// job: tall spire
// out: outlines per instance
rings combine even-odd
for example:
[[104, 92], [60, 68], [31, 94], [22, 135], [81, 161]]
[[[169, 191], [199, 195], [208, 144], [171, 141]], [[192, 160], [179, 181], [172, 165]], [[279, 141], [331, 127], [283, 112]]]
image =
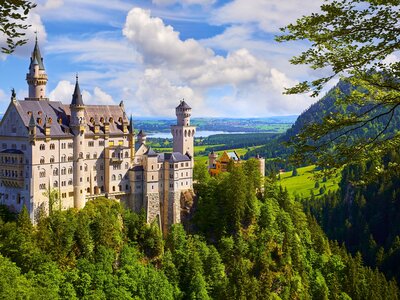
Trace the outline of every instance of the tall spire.
[[31, 63], [30, 68], [32, 65], [32, 63], [37, 62], [39, 66], [39, 70], [45, 70], [45, 69], [42, 56], [41, 55], [38, 43], [37, 35], [37, 31], [36, 33], [35, 44], [34, 49], [31, 56]]
[[76, 74], [76, 82], [74, 92], [72, 98], [72, 100], [71, 105], [76, 106], [84, 106], [84, 105], [82, 97], [80, 90], [78, 79], [78, 74]]
[[40, 52], [37, 36], [36, 35], [35, 41], [35, 45], [31, 55], [29, 69], [29, 73], [25, 76], [29, 87], [29, 96], [25, 100], [49, 100], [46, 97], [46, 86], [48, 79], [43, 62], [43, 59]]

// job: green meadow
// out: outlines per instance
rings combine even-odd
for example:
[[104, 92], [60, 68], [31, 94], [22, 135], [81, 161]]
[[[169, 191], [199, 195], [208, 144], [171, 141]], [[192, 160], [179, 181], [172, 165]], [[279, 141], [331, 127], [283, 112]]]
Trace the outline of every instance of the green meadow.
[[[339, 172], [329, 178], [326, 178], [326, 182], [323, 178], [315, 178], [315, 175], [320, 171], [316, 171], [314, 165], [309, 166], [296, 169], [299, 175], [295, 176], [292, 176], [292, 171], [281, 173], [278, 177], [278, 185], [280, 185], [284, 188], [286, 188], [290, 195], [293, 197], [297, 195], [299, 196], [308, 197], [313, 193], [317, 197], [321, 195], [330, 191], [336, 191], [338, 188], [338, 184], [341, 179], [341, 173]], [[316, 182], [318, 182], [319, 187], [316, 187]], [[324, 190], [322, 192], [321, 188]]]

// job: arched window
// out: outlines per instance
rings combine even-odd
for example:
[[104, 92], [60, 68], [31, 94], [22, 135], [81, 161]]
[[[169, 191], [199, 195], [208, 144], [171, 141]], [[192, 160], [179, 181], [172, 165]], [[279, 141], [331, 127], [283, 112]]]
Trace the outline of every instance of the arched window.
[[84, 167], [85, 172], [89, 171], [88, 170], [88, 165], [86, 163]]
[[126, 153], [125, 151], [125, 158], [128, 158], [129, 156], [128, 150]]
[[72, 179], [69, 179], [68, 184], [68, 185], [72, 185], [73, 183]]
[[55, 144], [53, 143], [51, 144], [50, 145], [50, 150], [54, 150], [55, 148]]
[[43, 178], [46, 177], [46, 173], [45, 169], [41, 169], [39, 173], [39, 177]]
[[115, 181], [116, 179], [116, 175], [114, 173], [112, 176], [112, 180]]
[[45, 159], [46, 158], [42, 157], [40, 159], [40, 164], [44, 164], [45, 163]]
[[120, 180], [122, 180], [122, 175], [120, 173], [118, 176], [119, 181]]
[[86, 159], [90, 159], [90, 153], [87, 153], [86, 155]]
[[62, 155], [61, 160], [61, 162], [66, 162], [66, 155], [64, 155], [66, 154]]
[[96, 151], [93, 155], [93, 158], [96, 159], [97, 159], [97, 155]]
[[50, 163], [54, 163], [55, 159], [54, 156], [51, 156], [50, 159]]
[[115, 186], [112, 187], [113, 192], [115, 192]]
[[61, 175], [66, 175], [66, 169], [64, 166], [61, 170]]
[[125, 163], [125, 169], [128, 169], [129, 168], [129, 164], [127, 163]]
[[83, 158], [83, 153], [81, 151], [79, 154], [79, 158], [83, 159], [81, 158]]
[[58, 176], [59, 172], [58, 173], [58, 168], [54, 168], [53, 171], [53, 176]]
[[39, 147], [39, 148], [41, 151], [45, 150], [45, 144], [41, 144]]
[[55, 188], [59, 187], [58, 186], [58, 181], [54, 181], [53, 186]]
[[68, 174], [72, 174], [73, 172], [73, 168], [71, 167], [69, 167], [68, 172]]

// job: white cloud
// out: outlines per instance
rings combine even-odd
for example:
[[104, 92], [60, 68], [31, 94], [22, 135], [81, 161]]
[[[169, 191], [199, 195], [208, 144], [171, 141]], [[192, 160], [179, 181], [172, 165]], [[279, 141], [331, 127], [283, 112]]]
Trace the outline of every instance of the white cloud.
[[[25, 35], [23, 38], [28, 40], [26, 44], [22, 46], [16, 48], [12, 55], [23, 56], [21, 57], [26, 57], [30, 56], [31, 52], [34, 47], [35, 40], [37, 31], [37, 37], [40, 44], [42, 45], [45, 43], [47, 36], [46, 30], [39, 14], [35, 13], [31, 11], [28, 15], [27, 19], [22, 23], [24, 24], [31, 25], [24, 31]], [[0, 35], [0, 45], [2, 48], [5, 44], [6, 38], [4, 35]], [[0, 59], [4, 60], [8, 56], [0, 53]]]
[[271, 0], [235, 0], [212, 12], [212, 21], [216, 24], [256, 24], [262, 31], [276, 33], [282, 27], [294, 21], [303, 15], [318, 11], [320, 6], [324, 2], [321, 0], [312, 1], [290, 0], [281, 1]]
[[[50, 100], [55, 101], [60, 101], [63, 103], [70, 103], [72, 99], [72, 95], [74, 90], [75, 84], [65, 80], [58, 83], [55, 89], [50, 92], [49, 96]], [[102, 105], [111, 104], [115, 104], [111, 96], [102, 90], [98, 87], [94, 87], [93, 94], [86, 90], [82, 90], [82, 97], [85, 104], [98, 104]]]
[[152, 0], [153, 3], [157, 5], [160, 5], [165, 6], [175, 4], [177, 3], [185, 6], [186, 5], [195, 5], [208, 6], [213, 4], [217, 1], [215, 0]]
[[[142, 79], [137, 85], [136, 97], [144, 101], [146, 105], [138, 104], [145, 113], [160, 114], [173, 106], [171, 102], [176, 103], [178, 96], [184, 91], [189, 94], [188, 102], [193, 106], [198, 108], [197, 112], [204, 115], [210, 114], [213, 107], [220, 114], [235, 116], [261, 116], [286, 113], [299, 113], [311, 102], [306, 96], [283, 96], [284, 87], [291, 86], [296, 82], [277, 69], [271, 67], [267, 60], [255, 56], [248, 50], [244, 48], [229, 52], [226, 56], [216, 55], [213, 50], [192, 39], [181, 40], [178, 32], [158, 18], [150, 16], [150, 11], [136, 8], [129, 12], [123, 32], [127, 38], [143, 57], [143, 62], [149, 67]], [[211, 96], [209, 92], [214, 89], [219, 89], [220, 93], [219, 97]]]

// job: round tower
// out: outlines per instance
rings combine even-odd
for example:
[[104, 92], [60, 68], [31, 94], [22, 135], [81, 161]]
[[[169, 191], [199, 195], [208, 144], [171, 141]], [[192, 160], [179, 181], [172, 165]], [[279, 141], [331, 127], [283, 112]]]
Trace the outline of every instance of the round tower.
[[177, 125], [171, 126], [171, 131], [173, 138], [173, 152], [179, 152], [183, 154], [188, 154], [192, 159], [194, 154], [194, 137], [196, 130], [196, 126], [190, 126], [191, 108], [183, 99], [177, 107], [176, 106]]
[[36, 36], [35, 46], [31, 56], [30, 66], [29, 67], [29, 73], [25, 76], [29, 87], [29, 93], [28, 100], [47, 100], [46, 95], [46, 86], [48, 79], [45, 69], [42, 56], [41, 55], [37, 39]]
[[209, 154], [208, 156], [209, 160], [209, 164], [208, 168], [210, 169], [214, 169], [216, 167], [216, 163], [218, 156], [219, 155], [212, 150]]
[[73, 141], [73, 168], [74, 202], [74, 207], [80, 209], [85, 206], [85, 198], [86, 194], [85, 181], [86, 176], [84, 167], [85, 163], [84, 159], [85, 147], [85, 127], [86, 123], [85, 116], [85, 106], [83, 102], [78, 81], [78, 77], [77, 75], [74, 93], [72, 97], [72, 101], [70, 105], [71, 112], [71, 116], [70, 127], [72, 130], [74, 136]]

